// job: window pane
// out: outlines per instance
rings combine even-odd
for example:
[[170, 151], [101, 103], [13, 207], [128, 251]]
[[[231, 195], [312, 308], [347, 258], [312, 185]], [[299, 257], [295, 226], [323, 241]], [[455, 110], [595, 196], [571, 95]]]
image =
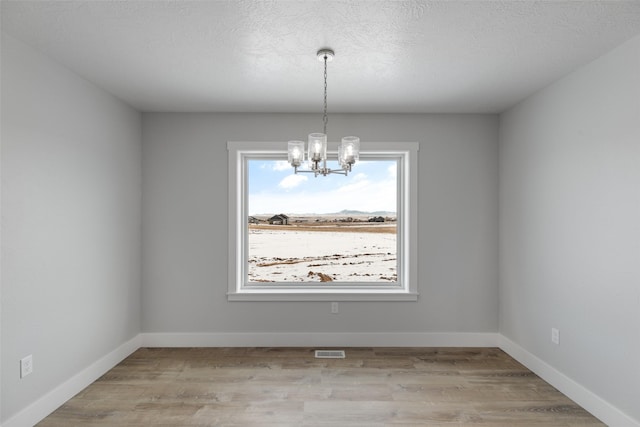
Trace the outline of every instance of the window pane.
[[[390, 284], [397, 282], [397, 179], [398, 159], [371, 159], [358, 162], [349, 176], [335, 175], [315, 177], [311, 174], [295, 174], [286, 161], [263, 159], [247, 159], [247, 210], [248, 214], [247, 245], [248, 256], [247, 281], [254, 284], [280, 282], [356, 282]], [[338, 165], [330, 162], [328, 167], [338, 169]]]

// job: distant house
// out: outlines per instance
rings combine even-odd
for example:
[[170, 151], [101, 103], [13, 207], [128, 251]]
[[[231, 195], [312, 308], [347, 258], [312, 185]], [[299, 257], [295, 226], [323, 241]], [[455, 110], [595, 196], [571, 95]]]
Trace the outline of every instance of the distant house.
[[269, 224], [276, 225], [288, 225], [289, 223], [289, 218], [287, 215], [283, 214], [278, 214], [268, 219]]
[[385, 222], [385, 218], [381, 216], [376, 216], [368, 219], [368, 222]]
[[259, 224], [260, 222], [261, 221], [257, 218], [253, 216], [249, 216], [248, 219], [248, 223], [251, 224]]

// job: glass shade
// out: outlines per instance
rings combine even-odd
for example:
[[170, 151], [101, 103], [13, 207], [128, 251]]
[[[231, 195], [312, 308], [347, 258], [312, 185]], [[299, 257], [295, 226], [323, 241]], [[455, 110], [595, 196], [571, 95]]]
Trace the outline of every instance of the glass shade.
[[341, 143], [338, 147], [338, 162], [340, 166], [344, 169], [348, 169], [348, 164], [347, 166], [344, 162], [343, 150], [343, 146]]
[[292, 167], [299, 167], [304, 160], [304, 145], [305, 145], [304, 141], [288, 141], [288, 161]]
[[353, 165], [359, 158], [359, 149], [360, 141], [358, 137], [352, 136], [344, 137], [343, 136], [341, 144], [339, 148], [339, 160], [340, 164], [344, 167], [349, 165]]
[[308, 139], [308, 160], [311, 162], [318, 162], [322, 161], [326, 159], [327, 142], [327, 138], [326, 134], [320, 133], [310, 133]]

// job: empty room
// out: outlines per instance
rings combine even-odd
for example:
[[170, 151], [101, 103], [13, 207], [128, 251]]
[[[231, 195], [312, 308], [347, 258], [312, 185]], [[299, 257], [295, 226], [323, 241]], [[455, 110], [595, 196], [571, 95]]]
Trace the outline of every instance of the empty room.
[[640, 0], [504, 1], [197, 1], [1, 0], [0, 426], [4, 427], [43, 426], [572, 426], [640, 427]]

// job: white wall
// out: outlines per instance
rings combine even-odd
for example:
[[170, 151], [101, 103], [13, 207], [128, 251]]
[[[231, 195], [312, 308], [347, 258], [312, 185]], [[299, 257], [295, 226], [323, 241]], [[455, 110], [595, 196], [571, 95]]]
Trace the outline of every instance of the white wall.
[[[500, 330], [502, 334], [536, 356], [636, 419], [640, 420], [640, 230], [640, 36], [535, 95], [501, 116], [500, 144]], [[550, 340], [551, 327], [560, 329], [560, 346], [553, 345]]]
[[[640, 392], [640, 198], [640, 38], [635, 39], [501, 115], [498, 169], [498, 122], [495, 116], [451, 115], [331, 115], [329, 135], [357, 134], [369, 141], [419, 141], [419, 157], [419, 276], [421, 297], [417, 303], [341, 303], [341, 314], [330, 316], [328, 303], [227, 302], [227, 157], [227, 140], [285, 140], [302, 137], [322, 123], [320, 115], [218, 114], [144, 114], [141, 125], [139, 113], [3, 33], [2, 42], [2, 332], [1, 345], [3, 421], [140, 332], [303, 333], [324, 332], [494, 332], [498, 330], [509, 339], [632, 416], [640, 420], [637, 398]], [[21, 381], [18, 377], [18, 359], [33, 353], [35, 372]], [[561, 329], [561, 345], [550, 344], [550, 327]], [[141, 217], [140, 165], [143, 161]], [[139, 221], [143, 220], [142, 260]]]
[[[6, 420], [140, 332], [141, 293], [140, 289], [141, 115], [108, 94], [4, 33], [2, 39], [2, 234], [2, 421]], [[19, 378], [19, 358], [33, 354], [34, 372], [23, 380]]]
[[293, 332], [496, 332], [498, 327], [497, 284], [497, 116], [435, 115], [330, 115], [329, 134], [336, 138], [349, 134], [360, 135], [363, 147], [369, 141], [416, 141], [420, 143], [419, 160], [419, 301], [390, 303], [341, 302], [339, 315], [330, 315], [329, 303], [301, 302], [228, 302], [226, 297], [227, 283], [227, 141], [284, 141], [305, 138], [306, 134], [322, 125], [321, 115], [235, 114], [143, 114], [143, 331], [148, 332], [223, 332], [228, 333]]

